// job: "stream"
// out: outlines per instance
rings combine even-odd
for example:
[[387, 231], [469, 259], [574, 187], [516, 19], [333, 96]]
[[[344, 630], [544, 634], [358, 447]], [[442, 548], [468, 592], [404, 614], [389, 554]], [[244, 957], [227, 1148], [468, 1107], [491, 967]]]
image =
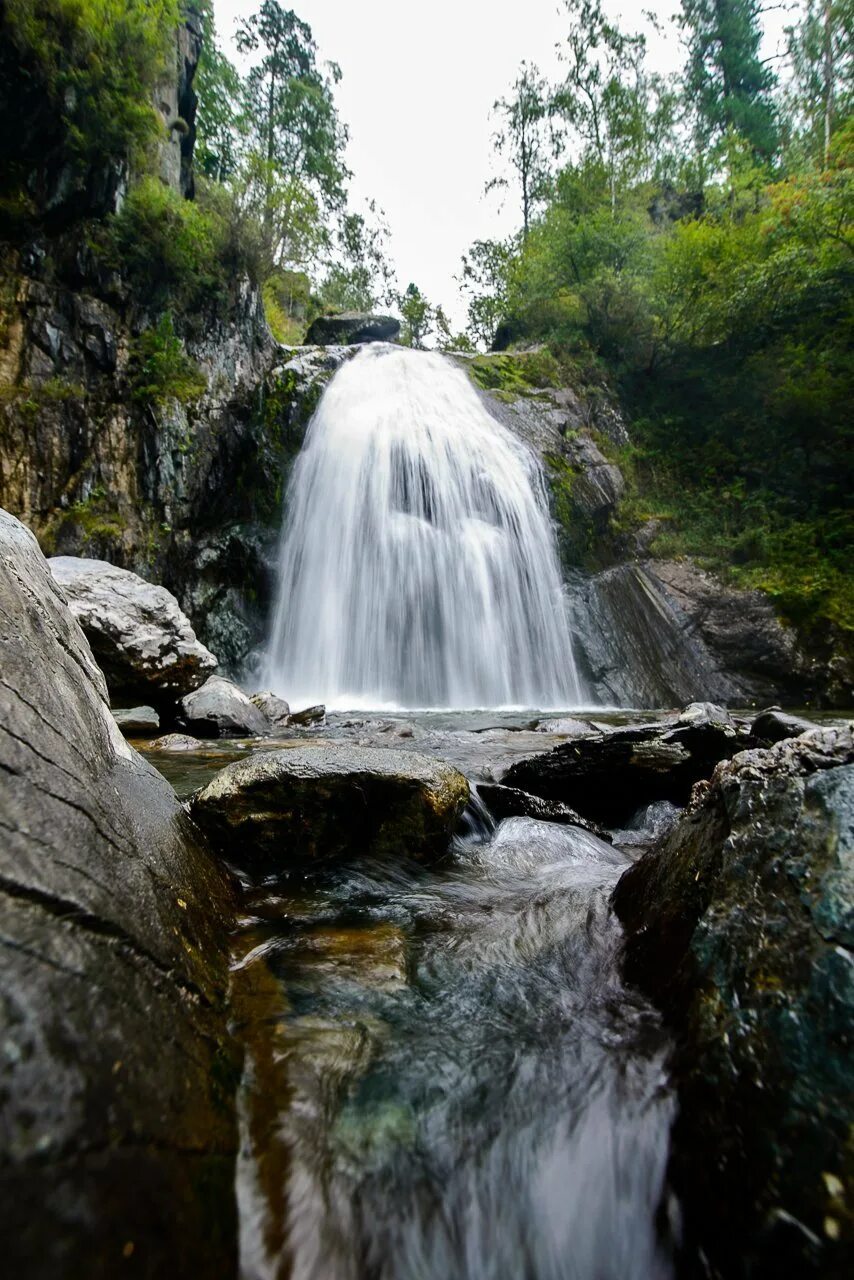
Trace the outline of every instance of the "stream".
[[[495, 826], [475, 797], [448, 855], [436, 866], [360, 864], [306, 876], [241, 877], [241, 911], [232, 950], [232, 1021], [246, 1056], [240, 1098], [241, 1139], [237, 1181], [243, 1280], [656, 1280], [671, 1275], [670, 1253], [679, 1218], [664, 1186], [673, 1103], [664, 1067], [669, 1043], [653, 1010], [618, 975], [620, 928], [608, 909], [609, 893], [659, 814], [650, 812], [611, 846], [579, 828], [513, 817]], [[277, 743], [214, 743], [201, 752], [150, 757], [184, 794], [232, 758], [254, 748], [343, 739], [428, 750], [457, 762], [473, 780], [492, 777], [514, 759], [566, 737], [532, 728], [524, 715], [425, 713], [370, 721], [334, 716], [326, 726]]]

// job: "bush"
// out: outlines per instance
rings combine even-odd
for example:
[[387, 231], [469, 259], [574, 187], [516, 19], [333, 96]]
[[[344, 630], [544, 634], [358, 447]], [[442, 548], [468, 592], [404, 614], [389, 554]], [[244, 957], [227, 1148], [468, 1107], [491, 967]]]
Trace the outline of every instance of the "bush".
[[207, 380], [197, 364], [188, 356], [175, 332], [171, 314], [164, 314], [155, 326], [142, 333], [133, 346], [129, 363], [129, 371], [133, 399], [140, 402], [153, 402], [161, 404], [173, 399], [185, 405], [197, 399], [206, 391]]

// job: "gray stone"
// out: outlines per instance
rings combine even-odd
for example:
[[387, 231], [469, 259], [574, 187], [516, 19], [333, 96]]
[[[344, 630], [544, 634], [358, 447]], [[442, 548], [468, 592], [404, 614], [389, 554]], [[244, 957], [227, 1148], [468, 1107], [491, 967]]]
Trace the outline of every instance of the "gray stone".
[[777, 742], [788, 738], [797, 737], [818, 727], [814, 723], [784, 712], [775, 706], [762, 711], [754, 720], [750, 729], [751, 737], [759, 743], [766, 744]]
[[223, 737], [262, 736], [269, 732], [270, 724], [266, 716], [236, 684], [218, 676], [212, 676], [198, 689], [181, 700], [179, 714], [190, 730], [201, 737]]
[[149, 750], [155, 750], [171, 752], [197, 751], [203, 749], [205, 745], [201, 740], [190, 735], [178, 733], [170, 733], [155, 740], [149, 744]]
[[176, 699], [197, 687], [216, 667], [216, 658], [200, 643], [173, 595], [164, 588], [150, 583], [135, 574], [103, 561], [64, 556], [52, 558], [48, 563], [105, 674], [111, 694], [144, 694], [160, 700]]
[[289, 724], [290, 710], [288, 703], [270, 691], [263, 691], [252, 694], [250, 700], [264, 715], [273, 729], [283, 729]]
[[516, 762], [501, 778], [502, 783], [548, 800], [556, 800], [609, 827], [629, 819], [637, 809], [659, 799], [685, 805], [695, 782], [708, 778], [717, 762], [735, 755], [746, 743], [746, 732], [738, 728], [712, 703], [689, 709], [688, 719], [678, 718], [657, 723], [628, 726], [569, 740], [545, 753]]
[[657, 1001], [676, 1033], [672, 1070], [680, 1096], [670, 1173], [685, 1216], [687, 1257], [703, 1256], [702, 1274], [747, 1277], [842, 1277], [850, 1274], [854, 1228], [848, 1195], [854, 1179], [854, 1078], [851, 1052], [854, 1023], [854, 739], [851, 727], [812, 731], [770, 747], [743, 752], [719, 766], [669, 835], [622, 876], [613, 900], [627, 933], [625, 973]]
[[160, 729], [160, 719], [154, 708], [147, 706], [140, 706], [127, 709], [114, 709], [112, 714], [123, 734], [127, 737], [150, 737]]
[[318, 317], [311, 325], [306, 336], [305, 345], [353, 345], [379, 341], [384, 342], [396, 341], [400, 333], [400, 322], [393, 317], [357, 312], [347, 312]]
[[333, 859], [369, 857], [424, 858], [442, 853], [470, 794], [467, 781], [456, 769], [438, 760], [412, 752], [391, 749], [321, 745], [307, 748], [260, 752], [228, 766], [192, 798], [191, 815], [225, 857], [237, 863], [255, 866], [272, 865], [280, 869]]
[[477, 787], [478, 794], [495, 818], [499, 820], [516, 816], [568, 825], [575, 825], [591, 832], [599, 838], [610, 843], [612, 838], [605, 828], [581, 815], [567, 805], [555, 800], [547, 800], [514, 788], [482, 781]]
[[41, 1278], [114, 1275], [123, 1270], [128, 1242], [133, 1242], [134, 1262], [147, 1275], [206, 1275], [222, 1280], [235, 1274], [234, 1152], [237, 1143], [232, 1091], [236, 1068], [225, 1031], [226, 941], [232, 910], [228, 882], [203, 847], [166, 781], [125, 742], [109, 710], [105, 680], [31, 533], [10, 515], [0, 511], [0, 1045], [0, 1095], [3, 1099], [3, 1154], [0, 1163], [0, 1220], [4, 1268], [12, 1275]]
[[325, 706], [321, 705], [315, 705], [290, 714], [289, 719], [289, 724], [295, 726], [306, 726], [322, 724], [325, 720], [326, 712]]

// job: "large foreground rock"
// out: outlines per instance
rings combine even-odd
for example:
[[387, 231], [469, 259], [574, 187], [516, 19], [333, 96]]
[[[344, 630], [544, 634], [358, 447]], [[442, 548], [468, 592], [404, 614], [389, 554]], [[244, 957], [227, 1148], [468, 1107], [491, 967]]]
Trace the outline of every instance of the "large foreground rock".
[[626, 973], [659, 1003], [679, 1035], [674, 1071], [682, 1103], [674, 1134], [672, 1177], [684, 1205], [689, 1254], [709, 1259], [697, 1274], [738, 1278], [851, 1276], [854, 1259], [854, 1057], [854, 742], [851, 728], [818, 730], [762, 750], [750, 750], [719, 766], [693, 806], [661, 844], [627, 871], [617, 886], [613, 903], [627, 930]]
[[692, 704], [678, 719], [605, 731], [565, 742], [548, 752], [517, 762], [500, 778], [503, 784], [549, 800], [560, 801], [587, 817], [608, 825], [618, 825], [640, 807], [661, 799], [686, 804], [694, 783], [709, 776], [717, 762], [732, 756], [745, 744], [744, 735], [724, 711], [709, 704]]
[[466, 778], [451, 766], [424, 755], [390, 749], [316, 746], [302, 749], [261, 752], [227, 767], [193, 798], [191, 814], [225, 856], [242, 865], [272, 864], [284, 870], [288, 865], [342, 858], [365, 857], [425, 858], [442, 852], [470, 795]]
[[327, 315], [319, 317], [311, 324], [305, 339], [306, 345], [350, 345], [381, 341], [395, 341], [400, 335], [400, 322], [393, 317], [357, 312], [346, 312], [335, 315]]
[[47, 562], [55, 580], [60, 584], [74, 616], [80, 624], [105, 675], [111, 694], [157, 701], [176, 700], [200, 685], [217, 666], [217, 660], [197, 639], [189, 621], [173, 595], [163, 587], [148, 582], [133, 573], [103, 561], [61, 555]]
[[235, 1270], [233, 1062], [223, 1023], [227, 975], [224, 936], [230, 917], [230, 895], [222, 874], [206, 854], [168, 784], [126, 744], [108, 709], [106, 685], [87, 643], [29, 530], [0, 511], [0, 1085], [4, 1119], [0, 1149], [0, 1233], [5, 1273], [34, 1280], [127, 1275], [233, 1277]]

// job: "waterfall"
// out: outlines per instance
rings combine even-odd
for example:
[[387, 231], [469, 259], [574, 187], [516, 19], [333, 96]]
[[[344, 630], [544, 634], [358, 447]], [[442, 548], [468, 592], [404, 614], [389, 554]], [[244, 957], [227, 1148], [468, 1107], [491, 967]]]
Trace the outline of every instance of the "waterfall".
[[266, 668], [267, 682], [294, 703], [323, 701], [330, 707], [569, 707], [580, 702], [555, 545], [539, 466], [526, 447], [490, 415], [464, 372], [442, 355], [377, 344], [366, 347], [336, 373], [321, 401], [292, 474], [280, 552], [278, 595]]

